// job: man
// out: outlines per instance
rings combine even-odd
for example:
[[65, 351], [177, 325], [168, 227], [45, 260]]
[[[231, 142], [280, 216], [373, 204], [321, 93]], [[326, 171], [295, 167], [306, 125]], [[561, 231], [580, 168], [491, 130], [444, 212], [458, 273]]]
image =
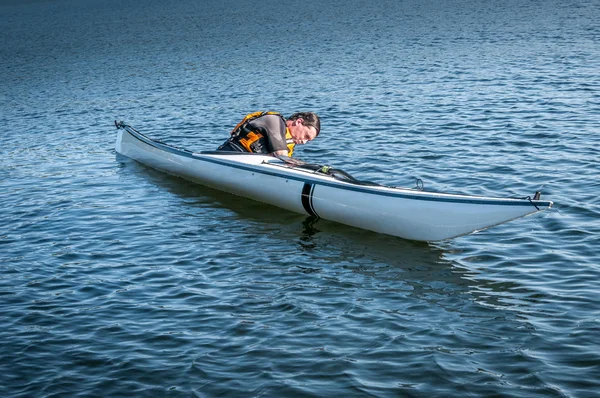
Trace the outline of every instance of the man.
[[320, 131], [320, 119], [315, 113], [309, 112], [294, 113], [287, 119], [277, 112], [256, 112], [248, 115], [232, 130], [231, 137], [217, 150], [226, 151], [248, 152], [270, 154], [276, 156], [292, 156], [296, 144], [303, 144], [312, 140], [318, 136]]

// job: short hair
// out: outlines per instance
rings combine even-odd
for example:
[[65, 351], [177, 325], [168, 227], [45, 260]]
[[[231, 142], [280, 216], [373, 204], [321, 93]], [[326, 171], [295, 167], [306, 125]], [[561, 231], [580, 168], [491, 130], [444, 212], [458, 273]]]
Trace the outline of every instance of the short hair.
[[317, 133], [317, 137], [320, 132], [320, 119], [318, 115], [312, 112], [299, 112], [291, 115], [288, 119], [293, 121], [301, 118], [304, 122], [303, 125], [316, 128]]

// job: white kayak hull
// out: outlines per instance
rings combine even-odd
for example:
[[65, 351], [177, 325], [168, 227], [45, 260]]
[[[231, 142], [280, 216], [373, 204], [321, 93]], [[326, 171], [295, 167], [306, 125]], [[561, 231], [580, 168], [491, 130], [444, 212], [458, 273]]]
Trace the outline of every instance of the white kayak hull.
[[412, 240], [427, 241], [443, 240], [463, 235], [509, 221], [551, 207], [553, 202], [531, 199], [507, 199], [436, 193], [408, 189], [366, 185], [337, 179], [332, 176], [294, 167], [271, 156], [230, 152], [210, 152], [194, 153], [152, 140], [128, 126], [119, 123], [116, 151], [145, 165], [188, 180], [220, 190], [283, 208], [295, 212], [319, 217], [359, 228]]

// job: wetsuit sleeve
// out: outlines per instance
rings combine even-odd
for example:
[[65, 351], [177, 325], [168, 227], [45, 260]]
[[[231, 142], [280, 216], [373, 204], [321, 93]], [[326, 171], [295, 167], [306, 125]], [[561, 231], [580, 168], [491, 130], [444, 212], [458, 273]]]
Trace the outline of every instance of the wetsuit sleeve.
[[279, 115], [265, 115], [249, 122], [253, 127], [261, 131], [268, 139], [269, 153], [282, 150], [287, 151], [286, 134], [286, 126], [284, 121]]

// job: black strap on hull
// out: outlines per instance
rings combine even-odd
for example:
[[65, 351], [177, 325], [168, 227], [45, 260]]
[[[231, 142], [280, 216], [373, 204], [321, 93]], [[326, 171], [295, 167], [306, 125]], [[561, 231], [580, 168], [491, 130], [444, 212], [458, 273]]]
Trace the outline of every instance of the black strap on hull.
[[315, 184], [305, 183], [302, 190], [302, 204], [306, 212], [310, 215], [315, 217], [319, 217], [315, 210], [313, 206], [313, 201], [312, 201]]

